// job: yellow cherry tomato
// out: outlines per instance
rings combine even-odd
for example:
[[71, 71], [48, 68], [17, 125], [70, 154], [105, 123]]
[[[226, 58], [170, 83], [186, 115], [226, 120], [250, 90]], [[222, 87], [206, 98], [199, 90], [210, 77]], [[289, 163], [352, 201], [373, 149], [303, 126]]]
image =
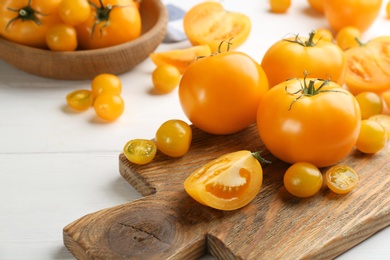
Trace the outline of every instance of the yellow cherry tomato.
[[180, 71], [174, 66], [165, 64], [166, 65], [157, 66], [155, 70], [153, 71], [152, 75], [152, 79], [153, 85], [156, 90], [161, 93], [168, 93], [170, 92], [177, 87], [180, 81], [181, 75]]
[[68, 24], [73, 26], [78, 25], [84, 22], [90, 17], [91, 13], [91, 9], [90, 5], [87, 0], [61, 0], [61, 1], [58, 8], [58, 12], [61, 19], [64, 23]]
[[361, 39], [362, 35], [359, 29], [353, 26], [346, 26], [341, 29], [337, 34], [336, 38], [336, 42], [339, 47], [344, 50], [354, 47], [358, 47], [360, 44], [358, 40], [356, 39]]
[[100, 95], [105, 93], [114, 94], [120, 95], [122, 91], [122, 83], [119, 77], [113, 74], [105, 73], [98, 75], [94, 77], [91, 83], [91, 86], [92, 92], [95, 98]]
[[387, 139], [390, 140], [390, 117], [389, 115], [381, 114], [377, 114], [379, 115], [374, 115], [369, 118], [369, 120], [372, 120], [377, 122], [383, 126], [387, 134]]
[[376, 92], [362, 92], [355, 96], [355, 97], [359, 104], [361, 112], [361, 115], [362, 119], [367, 119], [370, 117], [381, 113], [383, 108], [383, 104], [382, 99], [380, 95], [375, 93]]
[[361, 125], [360, 132], [356, 144], [356, 148], [360, 151], [364, 153], [372, 154], [378, 152], [386, 146], [387, 140], [387, 133], [383, 126], [379, 123], [373, 120], [362, 120]]
[[291, 0], [269, 0], [270, 7], [270, 11], [274, 13], [285, 13], [290, 8], [291, 4]]
[[105, 93], [107, 94], [102, 94], [97, 97], [94, 102], [94, 108], [97, 116], [102, 119], [108, 121], [113, 121], [120, 117], [124, 111], [124, 102], [121, 96], [119, 95]]
[[56, 24], [52, 26], [47, 30], [46, 35], [46, 43], [50, 50], [57, 51], [72, 51], [76, 50], [78, 44], [77, 39], [77, 35], [76, 31], [73, 26], [67, 24], [61, 23], [60, 24]]

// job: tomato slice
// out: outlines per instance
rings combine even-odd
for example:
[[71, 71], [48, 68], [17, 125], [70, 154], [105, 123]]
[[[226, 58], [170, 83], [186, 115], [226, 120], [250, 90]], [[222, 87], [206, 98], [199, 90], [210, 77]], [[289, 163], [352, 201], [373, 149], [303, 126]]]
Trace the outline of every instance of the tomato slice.
[[123, 152], [126, 158], [131, 162], [137, 164], [146, 164], [150, 162], [154, 159], [155, 156], [157, 151], [157, 147], [155, 143], [151, 140], [143, 139], [134, 139], [129, 141], [124, 145]]
[[191, 8], [184, 16], [183, 23], [184, 30], [189, 40], [194, 46], [204, 44], [208, 44], [213, 52], [217, 52], [219, 46], [222, 41], [228, 41], [231, 39], [232, 44], [231, 49], [236, 48], [244, 43], [250, 34], [251, 28], [251, 22], [248, 16], [242, 13], [226, 11], [221, 3], [216, 2], [206, 1]]
[[330, 190], [338, 194], [344, 194], [348, 193], [357, 187], [360, 178], [358, 174], [355, 170], [348, 166], [344, 165], [335, 165], [328, 170], [325, 175], [325, 180], [327, 185]]
[[371, 91], [379, 94], [390, 89], [390, 36], [382, 36], [374, 39], [365, 44], [359, 45], [361, 46], [351, 48], [345, 51], [345, 53], [347, 60], [347, 72], [345, 82], [350, 92], [356, 95], [359, 93], [366, 91]]
[[259, 162], [250, 151], [244, 150], [226, 154], [209, 162], [192, 173], [184, 182], [184, 187], [187, 193], [195, 200], [204, 205], [221, 210], [234, 210], [242, 207], [246, 205], [257, 195], [261, 188], [263, 176], [262, 168]]
[[160, 52], [154, 52], [149, 55], [150, 58], [156, 66], [169, 65], [175, 66], [179, 70], [182, 75], [189, 65], [199, 57], [210, 56], [212, 51], [208, 45], [199, 45], [183, 49], [172, 50]]
[[66, 96], [66, 100], [68, 105], [74, 109], [79, 111], [83, 111], [86, 110], [91, 107], [94, 101], [94, 97], [92, 91], [83, 89], [79, 89], [71, 92]]

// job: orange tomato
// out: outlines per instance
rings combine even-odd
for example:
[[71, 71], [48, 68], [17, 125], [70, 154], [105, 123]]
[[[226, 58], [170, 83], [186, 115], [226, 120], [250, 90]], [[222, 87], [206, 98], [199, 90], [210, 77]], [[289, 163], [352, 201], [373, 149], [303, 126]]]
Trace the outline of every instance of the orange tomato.
[[227, 41], [231, 39], [232, 44], [231, 49], [235, 49], [244, 43], [247, 39], [251, 30], [251, 22], [248, 16], [244, 14], [225, 10], [221, 3], [216, 2], [206, 1], [191, 8], [184, 16], [183, 23], [184, 31], [192, 45], [199, 45], [208, 44], [213, 52], [217, 52], [219, 44], [223, 41]]
[[187, 67], [199, 57], [202, 57], [211, 55], [211, 50], [209, 46], [205, 44], [206, 45], [201, 45], [190, 47], [189, 48], [172, 50], [160, 52], [154, 52], [149, 55], [151, 59], [156, 66], [169, 65], [176, 66], [174, 67], [178, 68], [181, 74], [187, 69]]
[[61, 0], [61, 2], [58, 9], [59, 15], [64, 23], [74, 26], [80, 24], [84, 22], [90, 17], [91, 13], [91, 8], [87, 0]]
[[86, 21], [76, 26], [75, 27], [77, 31], [79, 45], [80, 49], [94, 49], [112, 46], [127, 42], [137, 38], [141, 35], [141, 17], [138, 9], [133, 0], [90, 0], [91, 10], [91, 15]]
[[365, 32], [372, 24], [377, 18], [382, 4], [382, 0], [342, 0], [344, 1], [336, 0], [325, 0], [324, 3], [324, 10], [325, 16], [331, 27], [337, 32], [341, 29], [346, 26], [353, 26], [357, 28], [362, 32]]
[[244, 150], [223, 155], [218, 158], [211, 161], [193, 172], [184, 182], [184, 187], [187, 193], [195, 200], [204, 205], [221, 210], [234, 210], [243, 207], [252, 201], [261, 189], [263, 177], [263, 173], [261, 165], [252, 152]]
[[327, 40], [323, 40], [314, 41], [315, 32], [311, 32], [309, 38], [297, 36], [281, 40], [272, 45], [266, 52], [262, 59], [261, 64], [269, 80], [270, 88], [290, 78], [298, 78], [303, 76], [304, 71], [308, 72], [310, 77], [325, 78], [331, 77], [331, 80], [337, 82], [340, 86], [344, 83], [346, 68], [346, 59], [342, 50], [335, 44]]
[[330, 190], [338, 194], [345, 194], [350, 192], [356, 188], [359, 182], [360, 177], [356, 171], [350, 167], [345, 165], [336, 165], [327, 170], [325, 176], [325, 180], [326, 184]]
[[315, 32], [316, 32], [314, 36], [314, 42], [317, 42], [319, 40], [327, 40], [331, 42], [335, 41], [334, 40], [334, 37], [332, 32], [328, 29], [324, 28], [320, 28], [315, 30]]
[[386, 91], [390, 90], [390, 65], [389, 61], [390, 57], [390, 36], [381, 36], [371, 40], [365, 44], [361, 44], [360, 46], [347, 49], [344, 53], [345, 53], [347, 60], [347, 70], [345, 82], [348, 89], [351, 92], [355, 95], [365, 91], [375, 92], [379, 94]]
[[72, 51], [76, 50], [78, 44], [77, 43], [77, 38], [76, 31], [73, 26], [71, 26], [67, 24], [61, 23], [59, 23], [54, 25], [49, 28], [48, 29], [46, 33], [46, 43], [50, 50], [57, 51]]
[[270, 11], [274, 13], [285, 13], [290, 8], [291, 4], [291, 0], [269, 0], [270, 6]]
[[361, 33], [358, 28], [357, 28], [353, 26], [347, 26], [340, 29], [340, 30], [337, 34], [336, 38], [336, 42], [339, 47], [344, 50], [354, 47], [356, 47], [360, 45], [358, 40], [356, 39], [361, 39], [362, 34]]
[[260, 103], [257, 118], [257, 124], [260, 137], [270, 152], [278, 158], [288, 163], [307, 162], [319, 167], [325, 167], [336, 163], [346, 157], [353, 149], [358, 138], [361, 121], [360, 108], [354, 96], [334, 82], [308, 78], [288, 80], [273, 87], [267, 92]]
[[49, 27], [61, 21], [57, 11], [61, 0], [37, 0], [33, 1], [21, 0], [1, 0], [3, 1], [0, 5], [0, 35], [7, 39], [21, 44], [39, 48], [47, 48], [46, 39], [46, 33]]
[[256, 121], [256, 110], [261, 99], [268, 89], [268, 83], [266, 75], [260, 65], [250, 57], [244, 53], [235, 51], [229, 51], [199, 59], [190, 65], [184, 73], [179, 85], [179, 96], [182, 109], [190, 121], [198, 128], [206, 132], [214, 134], [229, 134], [237, 132], [245, 128]]

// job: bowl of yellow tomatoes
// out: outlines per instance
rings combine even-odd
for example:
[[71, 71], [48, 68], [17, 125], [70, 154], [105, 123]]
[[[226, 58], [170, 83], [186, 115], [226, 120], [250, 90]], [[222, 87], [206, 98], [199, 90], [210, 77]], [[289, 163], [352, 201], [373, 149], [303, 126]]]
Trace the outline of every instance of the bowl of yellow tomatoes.
[[0, 4], [0, 59], [13, 66], [28, 73], [48, 78], [67, 80], [85, 80], [94, 78], [96, 75], [104, 73], [119, 74], [129, 71], [147, 58], [158, 46], [162, 41], [165, 35], [168, 21], [168, 12], [160, 0], [91, 0], [48, 0], [22, 1], [6, 0]]

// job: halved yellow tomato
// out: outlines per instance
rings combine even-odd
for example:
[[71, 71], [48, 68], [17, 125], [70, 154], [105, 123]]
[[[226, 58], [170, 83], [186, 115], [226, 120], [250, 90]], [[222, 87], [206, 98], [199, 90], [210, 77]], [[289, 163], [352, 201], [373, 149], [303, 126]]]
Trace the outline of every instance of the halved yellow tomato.
[[357, 172], [350, 167], [345, 165], [335, 165], [328, 170], [325, 175], [325, 180], [326, 184], [330, 190], [338, 194], [345, 194], [350, 192], [354, 189], [355, 189], [359, 182], [360, 178]]
[[200, 45], [182, 49], [172, 50], [160, 52], [154, 52], [149, 55], [151, 59], [156, 66], [168, 65], [172, 65], [179, 69], [179, 70], [182, 75], [189, 65], [199, 57], [211, 56], [211, 48], [207, 45]]
[[253, 153], [246, 150], [241, 150], [223, 155], [218, 158], [211, 161], [193, 172], [184, 182], [184, 187], [187, 193], [195, 200], [202, 204], [216, 209], [225, 210], [234, 210], [243, 207], [253, 200], [260, 190], [262, 185], [263, 173], [261, 164], [255, 156], [259, 156], [258, 153]]
[[373, 39], [368, 42], [357, 47], [350, 48], [344, 51], [347, 61], [347, 71], [345, 81], [349, 91], [355, 95], [362, 92], [369, 91], [375, 92], [379, 94], [386, 91], [390, 90], [390, 36], [381, 36]]
[[197, 45], [208, 44], [213, 52], [217, 52], [219, 46], [222, 41], [228, 41], [231, 39], [232, 44], [231, 49], [235, 49], [244, 43], [247, 39], [251, 30], [251, 21], [249, 17], [244, 14], [225, 10], [221, 3], [217, 2], [206, 1], [192, 7], [184, 16], [183, 23], [184, 31], [192, 45], [196, 46]]

